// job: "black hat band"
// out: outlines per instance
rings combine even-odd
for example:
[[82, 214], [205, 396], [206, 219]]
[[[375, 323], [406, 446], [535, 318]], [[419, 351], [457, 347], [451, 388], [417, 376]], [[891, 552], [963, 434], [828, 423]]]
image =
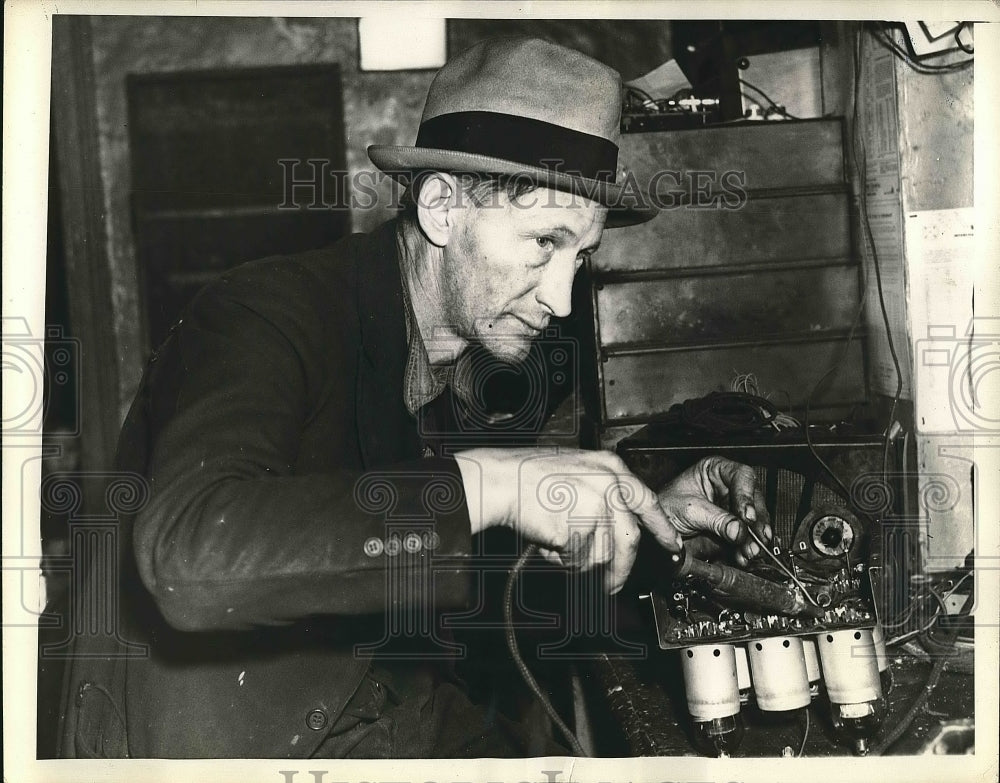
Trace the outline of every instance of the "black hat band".
[[607, 139], [531, 118], [494, 112], [471, 111], [445, 114], [428, 119], [421, 124], [415, 146], [498, 158], [529, 166], [579, 176], [608, 183], [615, 183], [619, 147]]

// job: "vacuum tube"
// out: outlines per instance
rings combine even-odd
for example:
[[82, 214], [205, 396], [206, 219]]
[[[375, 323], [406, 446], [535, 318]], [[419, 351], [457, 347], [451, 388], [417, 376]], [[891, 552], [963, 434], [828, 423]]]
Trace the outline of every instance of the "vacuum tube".
[[851, 742], [857, 755], [867, 755], [868, 743], [881, 726], [885, 710], [874, 643], [871, 630], [860, 630], [830, 631], [817, 637], [826, 690], [829, 697], [833, 726], [840, 735]]
[[693, 739], [698, 750], [708, 755], [719, 757], [728, 757], [738, 748], [743, 738], [744, 728], [740, 712], [740, 698], [737, 674], [735, 648], [731, 645], [698, 645], [681, 650], [682, 669], [688, 704], [688, 709], [693, 721], [694, 734]]
[[751, 642], [747, 644], [756, 702], [762, 711], [782, 711], [802, 708], [810, 703], [811, 695], [802, 642], [798, 637], [772, 637]]

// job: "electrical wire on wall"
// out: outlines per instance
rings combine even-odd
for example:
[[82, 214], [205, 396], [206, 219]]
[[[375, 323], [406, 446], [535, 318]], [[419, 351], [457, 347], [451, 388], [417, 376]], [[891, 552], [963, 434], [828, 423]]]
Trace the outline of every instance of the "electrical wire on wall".
[[853, 104], [853, 133], [855, 145], [855, 164], [859, 172], [859, 201], [863, 232], [866, 244], [871, 253], [872, 265], [875, 275], [879, 305], [896, 379], [896, 386], [886, 425], [882, 464], [883, 484], [887, 483], [887, 462], [892, 427], [903, 387], [903, 377], [900, 363], [893, 338], [891, 325], [885, 299], [879, 256], [871, 224], [867, 200], [867, 155], [863, 134], [859, 129], [859, 95], [861, 83], [861, 55], [863, 50], [864, 28], [859, 31], [853, 57], [855, 74]]
[[954, 36], [957, 48], [970, 56], [959, 61], [939, 64], [930, 64], [916, 59], [901, 45], [893, 37], [894, 27], [884, 22], [876, 22], [871, 24], [869, 28], [874, 38], [884, 47], [918, 73], [929, 75], [952, 73], [963, 70], [971, 66], [974, 61], [974, 50], [961, 41], [961, 32], [967, 28], [971, 28], [971, 23], [963, 22], [956, 30]]
[[[902, 371], [892, 332], [891, 325], [885, 300], [880, 261], [871, 226], [867, 200], [867, 161], [863, 133], [860, 129], [859, 97], [862, 79], [862, 59], [865, 31], [862, 27], [858, 32], [852, 51], [854, 77], [852, 101], [852, 137], [855, 169], [857, 173], [858, 193], [864, 247], [871, 255], [880, 309], [896, 380], [896, 386], [884, 432], [882, 463], [882, 484], [888, 483], [888, 456], [896, 410], [902, 393], [903, 381]], [[841, 370], [862, 321], [865, 303], [868, 296], [870, 280], [865, 270], [859, 304], [845, 343], [838, 358], [828, 371], [821, 376], [807, 397], [804, 418], [804, 427], [807, 445], [812, 455], [834, 480], [846, 497], [850, 499], [850, 491], [817, 452], [811, 438], [809, 423], [812, 405], [816, 395], [829, 378]]]
[[954, 34], [954, 39], [957, 47], [966, 54], [973, 55], [974, 53], [974, 46], [966, 45], [962, 40], [961, 36], [963, 31], [966, 29], [972, 30], [973, 26], [971, 22], [963, 22], [956, 30]]

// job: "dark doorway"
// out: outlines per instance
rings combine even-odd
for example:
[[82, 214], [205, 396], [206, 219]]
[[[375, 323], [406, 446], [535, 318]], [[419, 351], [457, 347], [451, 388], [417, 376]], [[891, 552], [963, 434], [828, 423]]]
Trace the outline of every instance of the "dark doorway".
[[158, 346], [188, 300], [207, 281], [236, 264], [269, 255], [315, 249], [335, 240], [349, 231], [346, 190], [343, 108], [339, 67], [320, 65], [182, 72], [130, 76], [127, 82], [132, 174], [132, 199], [136, 252], [151, 346]]

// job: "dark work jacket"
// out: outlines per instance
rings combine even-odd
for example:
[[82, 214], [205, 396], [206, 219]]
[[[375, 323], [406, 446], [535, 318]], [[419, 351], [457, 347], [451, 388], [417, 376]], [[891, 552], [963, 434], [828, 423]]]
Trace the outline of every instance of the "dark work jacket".
[[[423, 457], [418, 425], [405, 408], [402, 391], [408, 344], [393, 222], [368, 235], [354, 235], [323, 251], [246, 263], [201, 291], [150, 364], [122, 431], [117, 467], [147, 481], [148, 500], [139, 512], [119, 518], [117, 573], [90, 562], [83, 596], [104, 596], [118, 603], [112, 632], [78, 634], [65, 681], [60, 755], [112, 757], [308, 757], [314, 752], [364, 677], [369, 661], [353, 652], [358, 639], [379, 640], [387, 606], [432, 601], [437, 609], [466, 608], [471, 584], [460, 562], [470, 554], [470, 525], [457, 464], [452, 457]], [[435, 563], [433, 591], [405, 584], [409, 574], [426, 574], [429, 560]]]

